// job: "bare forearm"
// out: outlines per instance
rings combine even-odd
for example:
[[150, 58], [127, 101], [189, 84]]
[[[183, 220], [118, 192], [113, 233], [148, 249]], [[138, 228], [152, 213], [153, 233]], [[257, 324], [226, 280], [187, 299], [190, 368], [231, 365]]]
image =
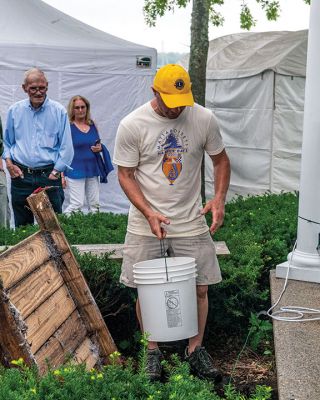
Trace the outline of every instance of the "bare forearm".
[[118, 166], [118, 176], [120, 185], [130, 201], [145, 217], [149, 224], [151, 232], [160, 239], [162, 239], [166, 236], [166, 232], [161, 224], [171, 224], [167, 217], [153, 210], [151, 206], [145, 197], [138, 183], [135, 178], [135, 168], [127, 168]]
[[140, 187], [134, 177], [127, 178], [119, 174], [119, 182], [122, 189], [131, 203], [147, 218], [152, 211], [150, 204], [147, 201], [140, 188]]
[[218, 200], [225, 202], [227, 193], [229, 187], [230, 179], [230, 164], [229, 159], [225, 154], [218, 162], [214, 161], [214, 188], [215, 198]]

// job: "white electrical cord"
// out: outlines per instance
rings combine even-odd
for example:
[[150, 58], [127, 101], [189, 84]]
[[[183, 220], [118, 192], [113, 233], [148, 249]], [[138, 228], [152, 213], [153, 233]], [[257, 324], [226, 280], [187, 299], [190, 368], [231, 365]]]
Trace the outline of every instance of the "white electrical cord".
[[[294, 322], [303, 322], [316, 321], [320, 320], [320, 317], [306, 318], [304, 317], [308, 314], [320, 314], [320, 310], [318, 309], [309, 308], [296, 306], [286, 306], [282, 307], [278, 310], [273, 312], [272, 311], [279, 303], [286, 289], [288, 281], [290, 267], [292, 260], [293, 254], [296, 247], [297, 241], [296, 241], [293, 248], [290, 259], [289, 258], [287, 272], [284, 285], [281, 293], [278, 299], [274, 305], [267, 311], [267, 315], [271, 318], [279, 321]], [[281, 316], [285, 313], [294, 314], [293, 316]]]

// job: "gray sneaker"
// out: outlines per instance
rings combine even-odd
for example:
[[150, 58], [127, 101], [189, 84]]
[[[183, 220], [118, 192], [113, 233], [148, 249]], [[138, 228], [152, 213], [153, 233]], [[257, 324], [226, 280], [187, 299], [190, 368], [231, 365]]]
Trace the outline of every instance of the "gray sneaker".
[[189, 356], [188, 351], [188, 347], [186, 348], [185, 355], [185, 359], [190, 365], [192, 373], [201, 379], [207, 379], [213, 381], [214, 383], [218, 383], [222, 381], [222, 376], [220, 372], [214, 367], [212, 358], [208, 353], [204, 347], [197, 346], [193, 352]]
[[155, 349], [149, 350], [148, 348], [147, 352], [146, 371], [147, 376], [149, 377], [150, 381], [153, 381], [160, 380], [162, 371], [161, 361], [163, 357], [161, 351], [157, 348]]

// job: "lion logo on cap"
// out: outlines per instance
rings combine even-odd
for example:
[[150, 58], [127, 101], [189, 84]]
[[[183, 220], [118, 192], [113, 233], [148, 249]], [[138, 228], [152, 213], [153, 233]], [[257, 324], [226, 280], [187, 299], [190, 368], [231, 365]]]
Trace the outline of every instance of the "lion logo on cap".
[[182, 90], [184, 88], [185, 84], [183, 80], [182, 79], [178, 79], [178, 81], [177, 79], [174, 85], [177, 88], [175, 89]]

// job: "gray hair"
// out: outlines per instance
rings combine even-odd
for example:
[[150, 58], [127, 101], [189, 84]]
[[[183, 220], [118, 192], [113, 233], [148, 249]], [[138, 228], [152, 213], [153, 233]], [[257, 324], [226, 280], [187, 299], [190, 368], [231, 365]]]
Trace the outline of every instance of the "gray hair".
[[24, 73], [24, 84], [25, 86], [28, 82], [29, 76], [33, 74], [41, 75], [41, 77], [45, 79], [46, 82], [48, 82], [48, 81], [44, 72], [38, 68], [32, 68], [28, 70]]

